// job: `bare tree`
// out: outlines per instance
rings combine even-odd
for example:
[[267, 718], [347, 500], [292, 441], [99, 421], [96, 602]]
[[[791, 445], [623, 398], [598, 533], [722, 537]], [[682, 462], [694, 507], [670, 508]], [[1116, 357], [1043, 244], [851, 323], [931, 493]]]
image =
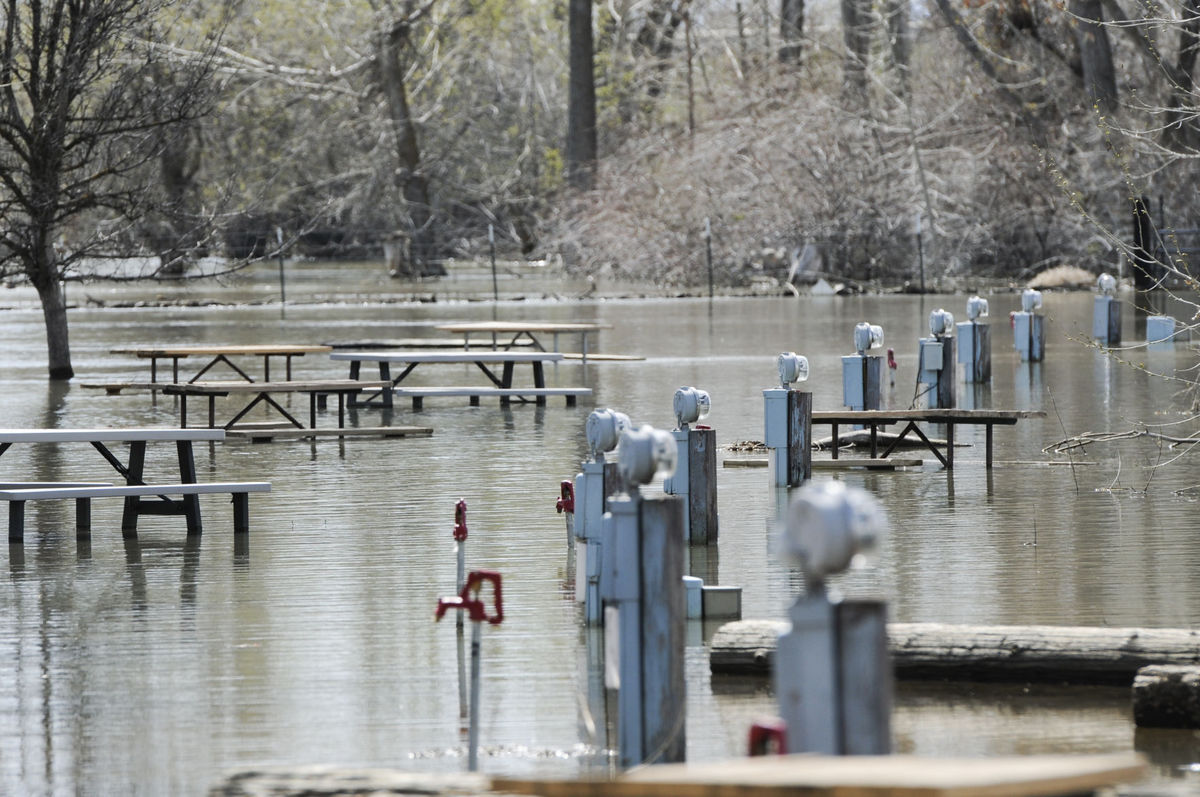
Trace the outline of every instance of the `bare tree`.
[[163, 149], [159, 129], [194, 121], [208, 109], [208, 67], [203, 57], [168, 65], [177, 79], [165, 90], [154, 77], [159, 64], [175, 57], [157, 48], [152, 36], [168, 4], [141, 0], [4, 0], [0, 16], [4, 39], [0, 43], [0, 218], [6, 220], [0, 232], [0, 268], [5, 274], [22, 273], [37, 290], [45, 318], [50, 379], [70, 379], [72, 372], [64, 280], [87, 276], [88, 259], [106, 251], [106, 235], [88, 222], [100, 217], [133, 219], [143, 212], [147, 170]]
[[780, 36], [782, 43], [778, 54], [780, 62], [789, 63], [799, 63], [802, 55], [802, 47], [801, 40], [804, 32], [805, 12], [804, 0], [780, 0]]
[[1116, 76], [1108, 34], [1104, 26], [1101, 0], [1072, 0], [1070, 10], [1076, 18], [1076, 39], [1080, 56], [1085, 92], [1089, 100], [1096, 104], [1103, 113], [1112, 113], [1116, 108], [1118, 97], [1117, 93]]

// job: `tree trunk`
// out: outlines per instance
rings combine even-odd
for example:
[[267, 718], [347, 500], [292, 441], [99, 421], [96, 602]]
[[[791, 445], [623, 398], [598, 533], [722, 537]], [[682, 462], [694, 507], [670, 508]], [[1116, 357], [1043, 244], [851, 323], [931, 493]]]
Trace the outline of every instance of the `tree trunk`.
[[854, 107], [865, 107], [869, 104], [867, 74], [870, 43], [870, 4], [865, 0], [841, 0], [841, 5], [845, 51], [843, 70], [843, 89], [847, 100]]
[[802, 54], [802, 46], [801, 41], [805, 19], [805, 11], [804, 0], [781, 0], [780, 11], [780, 34], [782, 43], [778, 53], [779, 60], [784, 63], [799, 64]]
[[58, 273], [55, 253], [47, 235], [45, 244], [39, 247], [38, 256], [39, 262], [35, 264], [35, 270], [30, 276], [41, 302], [47, 338], [49, 378], [53, 380], [68, 380], [74, 376], [70, 353], [65, 289]]
[[886, 18], [886, 27], [889, 39], [889, 50], [891, 65], [896, 77], [896, 83], [902, 96], [907, 93], [912, 47], [912, 38], [910, 20], [910, 0], [886, 0], [884, 7]]
[[596, 108], [594, 66], [594, 49], [592, 23], [592, 0], [568, 0], [569, 63], [568, 127], [566, 141], [566, 166], [569, 185], [581, 190], [589, 190], [593, 187], [595, 167], [598, 152], [596, 122]]
[[407, 276], [434, 276], [444, 274], [444, 270], [434, 262], [436, 251], [436, 229], [431, 206], [428, 177], [421, 172], [421, 158], [416, 127], [411, 114], [404, 77], [405, 71], [402, 54], [408, 45], [409, 23], [401, 20], [381, 37], [379, 58], [381, 83], [394, 135], [397, 159], [396, 179], [406, 204], [408, 248]]
[[1176, 63], [1178, 80], [1171, 84], [1170, 109], [1164, 135], [1167, 144], [1186, 151], [1200, 147], [1200, 130], [1194, 117], [1194, 102], [1193, 91], [1195, 87], [1193, 72], [1200, 50], [1200, 2], [1196, 0], [1184, 0], [1181, 9], [1182, 23], [1179, 28], [1179, 43]]
[[1085, 95], [1090, 102], [1097, 106], [1102, 113], [1111, 113], [1116, 110], [1117, 92], [1115, 72], [1107, 31], [1103, 24], [1102, 0], [1072, 0], [1070, 8], [1072, 14], [1078, 17], [1076, 35], [1083, 74]]

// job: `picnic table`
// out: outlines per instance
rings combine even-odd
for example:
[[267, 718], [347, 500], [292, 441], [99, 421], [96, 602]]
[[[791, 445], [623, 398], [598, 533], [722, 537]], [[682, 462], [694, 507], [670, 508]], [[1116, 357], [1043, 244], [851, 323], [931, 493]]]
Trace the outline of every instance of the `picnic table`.
[[272, 357], [283, 357], [285, 366], [285, 381], [292, 381], [292, 359], [311, 353], [325, 353], [332, 350], [329, 345], [272, 344], [251, 344], [246, 345], [207, 345], [119, 348], [110, 351], [117, 354], [128, 354], [151, 361], [151, 385], [158, 384], [158, 359], [170, 359], [172, 364], [172, 383], [180, 383], [179, 360], [191, 358], [207, 358], [206, 363], [187, 382], [196, 382], [213, 367], [222, 363], [231, 369], [247, 382], [256, 381], [231, 359], [235, 357], [263, 357], [263, 381], [270, 382], [270, 362]]
[[[0, 457], [16, 444], [49, 445], [84, 443], [92, 446], [129, 486], [143, 485], [147, 445], [152, 442], [174, 443], [176, 447], [180, 483], [194, 484], [197, 477], [192, 443], [207, 441], [220, 441], [224, 439], [224, 430], [207, 429], [134, 428], [73, 429], [0, 429]], [[125, 512], [127, 520], [142, 515], [184, 514], [190, 525], [199, 526], [199, 510], [198, 495], [192, 494], [175, 500], [164, 497], [150, 500], [137, 496], [125, 497]], [[109, 447], [114, 444], [128, 444], [128, 459], [122, 461]]]
[[[476, 396], [507, 390], [509, 398], [529, 395], [543, 403], [547, 390], [545, 383], [544, 363], [562, 361], [563, 355], [558, 352], [534, 351], [465, 351], [374, 351], [334, 352], [330, 356], [333, 361], [346, 361], [350, 363], [349, 374], [350, 380], [359, 380], [363, 362], [377, 363], [379, 380], [388, 386], [375, 395], [369, 396], [364, 404], [379, 397], [384, 408], [393, 407], [393, 395], [399, 384], [421, 364], [473, 364], [492, 382], [490, 388], [429, 388], [428, 393], [456, 390], [463, 395], [470, 395], [464, 391], [474, 390]], [[533, 389], [514, 387], [514, 374], [516, 365], [529, 365], [532, 371]], [[401, 372], [393, 378], [390, 371], [393, 364], [403, 365]], [[502, 367], [499, 376], [492, 369], [497, 366]]]
[[[986, 467], [990, 469], [993, 464], [993, 427], [997, 425], [1015, 425], [1020, 419], [1046, 416], [1042, 411], [943, 409], [926, 409], [922, 410], [862, 410], [812, 411], [812, 424], [826, 423], [832, 427], [832, 458], [837, 460], [839, 444], [839, 424], [867, 426], [870, 431], [870, 458], [886, 458], [910, 432], [920, 439], [948, 471], [953, 468], [954, 440], [955, 425], [985, 425]], [[938, 446], [916, 425], [922, 422], [946, 425], [946, 454], [942, 454]], [[879, 454], [877, 435], [878, 427], [904, 422], [904, 429]]]
[[163, 393], [179, 396], [181, 428], [187, 428], [187, 400], [190, 395], [206, 398], [208, 403], [208, 428], [216, 427], [215, 398], [234, 395], [244, 397], [249, 396], [249, 401], [228, 421], [222, 425], [224, 429], [230, 429], [256, 406], [265, 404], [275, 409], [295, 428], [306, 429], [305, 425], [275, 399], [272, 394], [306, 393], [309, 397], [309, 429], [316, 429], [316, 416], [318, 407], [328, 395], [336, 395], [338, 400], [338, 429], [344, 428], [347, 399], [364, 390], [381, 390], [391, 387], [391, 381], [325, 380], [274, 382], [214, 381], [176, 383], [163, 383]]
[[[588, 335], [595, 333], [602, 329], [609, 329], [612, 325], [593, 322], [500, 321], [489, 322], [468, 322], [441, 324], [435, 326], [437, 330], [463, 335], [465, 348], [470, 349], [470, 335], [475, 334], [491, 335], [492, 349], [504, 348], [508, 349], [526, 342], [541, 351], [546, 351], [545, 347], [538, 338], [538, 334], [551, 334], [553, 341], [553, 351], [559, 351], [558, 340], [560, 334], [579, 334], [581, 341], [582, 359], [586, 362], [588, 351]], [[511, 336], [505, 344], [500, 340], [500, 336]]]

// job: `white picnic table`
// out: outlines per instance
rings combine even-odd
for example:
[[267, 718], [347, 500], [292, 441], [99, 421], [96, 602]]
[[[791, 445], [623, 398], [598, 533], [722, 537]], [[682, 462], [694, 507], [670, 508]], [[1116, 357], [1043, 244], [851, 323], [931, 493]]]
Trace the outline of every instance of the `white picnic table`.
[[[379, 380], [390, 385], [362, 403], [368, 403], [377, 397], [381, 398], [383, 408], [393, 407], [393, 390], [418, 366], [424, 364], [474, 364], [489, 380], [495, 389], [515, 392], [514, 375], [516, 365], [529, 365], [532, 371], [534, 392], [546, 390], [544, 364], [563, 360], [563, 353], [525, 350], [515, 351], [377, 351], [373, 351], [334, 352], [330, 356], [332, 360], [350, 362], [349, 379], [356, 380], [360, 379], [362, 363], [371, 362], [377, 363]], [[390, 367], [394, 364], [405, 366], [397, 376], [392, 377]], [[502, 366], [499, 376], [491, 369], [497, 366]]]
[[[16, 444], [49, 445], [82, 443], [91, 445], [130, 486], [143, 485], [147, 444], [153, 442], [174, 443], [176, 447], [180, 483], [194, 484], [197, 477], [192, 443], [224, 440], [224, 429], [183, 429], [151, 427], [147, 428], [0, 429], [0, 457]], [[189, 524], [199, 525], [199, 496], [192, 494], [174, 500], [163, 497], [154, 500], [131, 495], [125, 498], [125, 517], [135, 519], [140, 515], [182, 514], [186, 516]], [[129, 444], [128, 459], [123, 462], [109, 447], [118, 444]]]

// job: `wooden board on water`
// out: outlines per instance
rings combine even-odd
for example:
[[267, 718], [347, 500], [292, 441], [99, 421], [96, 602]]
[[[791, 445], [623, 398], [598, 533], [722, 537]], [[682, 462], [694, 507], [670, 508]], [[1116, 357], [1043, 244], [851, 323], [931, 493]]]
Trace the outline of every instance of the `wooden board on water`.
[[[1152, 664], [1200, 664], [1200, 630], [1163, 628], [1124, 628], [1032, 625], [1021, 626], [958, 625], [935, 623], [888, 623], [888, 647], [898, 678], [938, 678], [964, 680], [1021, 682], [1032, 681], [1131, 685], [1138, 668]], [[770, 675], [778, 636], [790, 627], [786, 621], [745, 620], [724, 624], [710, 642], [710, 667], [714, 673]]]
[[1011, 756], [980, 759], [949, 759], [901, 755], [841, 757], [797, 755], [737, 759], [708, 763], [669, 764], [644, 767], [611, 781], [492, 778], [493, 790], [557, 797], [784, 797], [1015, 797], [1078, 794], [1140, 778], [1146, 770], [1145, 759], [1133, 752], [1090, 755]]
[[[817, 470], [833, 470], [862, 468], [876, 470], [892, 470], [905, 467], [922, 467], [923, 459], [890, 457], [885, 459], [856, 458], [822, 459], [812, 459], [812, 469]], [[723, 467], [730, 468], [766, 468], [770, 464], [766, 458], [760, 458], [738, 457], [723, 460]]]
[[332, 437], [346, 438], [357, 437], [380, 437], [387, 438], [410, 437], [430, 437], [433, 432], [432, 428], [415, 426], [369, 427], [301, 429], [295, 427], [283, 428], [243, 428], [239, 426], [226, 431], [226, 437], [230, 439], [250, 439], [256, 441], [287, 440]]

